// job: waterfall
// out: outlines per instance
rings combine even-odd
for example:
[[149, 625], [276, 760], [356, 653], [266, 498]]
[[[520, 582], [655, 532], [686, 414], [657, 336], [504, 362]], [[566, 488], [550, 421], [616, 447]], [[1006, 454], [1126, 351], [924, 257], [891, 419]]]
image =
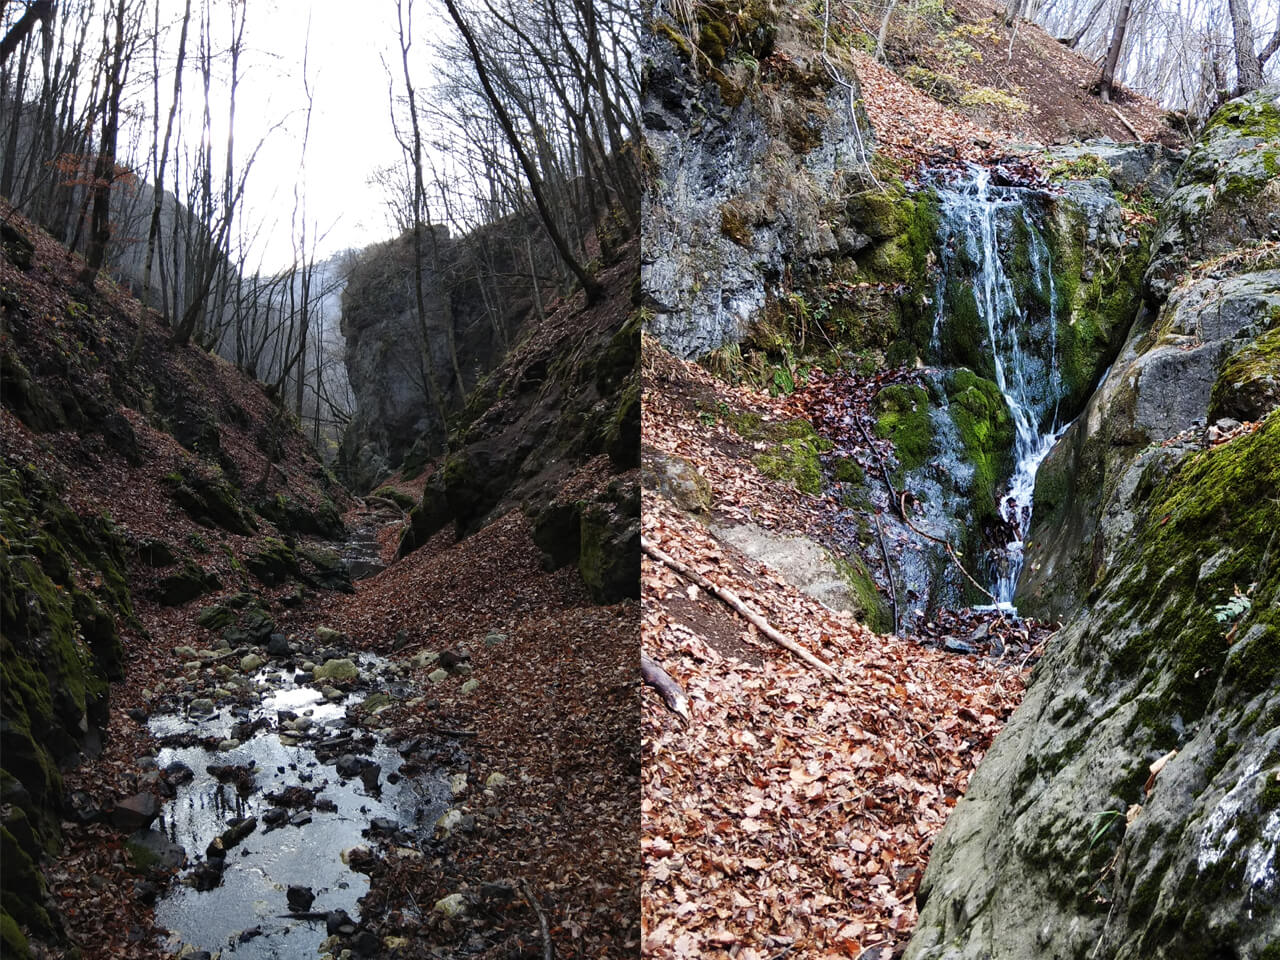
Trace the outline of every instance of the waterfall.
[[[961, 181], [938, 185], [942, 263], [932, 335], [932, 350], [936, 357], [943, 353], [942, 336], [955, 304], [948, 311], [947, 281], [961, 278], [970, 289], [977, 316], [987, 329], [985, 343], [994, 379], [1006, 402], [1015, 428], [1014, 472], [997, 507], [1007, 527], [1008, 540], [991, 562], [990, 590], [1002, 608], [1010, 608], [1023, 560], [1023, 539], [1029, 526], [1036, 471], [1063, 429], [1057, 413], [1063, 390], [1057, 363], [1056, 300], [1050, 251], [1027, 203], [1030, 190], [991, 185], [990, 170], [971, 166]], [[1008, 263], [1020, 246], [1026, 257], [1020, 284], [1011, 273]], [[948, 362], [967, 359], [948, 357]]]

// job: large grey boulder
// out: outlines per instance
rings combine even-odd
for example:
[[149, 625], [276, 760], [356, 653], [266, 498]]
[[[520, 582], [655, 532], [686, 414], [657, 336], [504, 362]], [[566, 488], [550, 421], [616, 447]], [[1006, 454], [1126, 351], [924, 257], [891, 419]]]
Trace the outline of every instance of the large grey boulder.
[[1146, 281], [1151, 298], [1157, 303], [1168, 296], [1188, 266], [1229, 252], [1250, 239], [1280, 239], [1280, 87], [1269, 87], [1229, 102], [1216, 112], [1179, 173], [1175, 190], [1162, 205]]
[[[1280, 519], [1280, 417], [1278, 410], [1257, 431], [1205, 452], [1190, 444], [1150, 461], [1137, 495], [1136, 520], [1088, 612], [1062, 630], [1035, 673], [1026, 699], [989, 751], [936, 843], [918, 896], [923, 908], [908, 960], [1034, 960], [1046, 958], [1258, 957], [1280, 937], [1280, 878], [1276, 870], [1280, 828], [1280, 570], [1271, 551]], [[1238, 588], [1249, 593], [1249, 605], [1236, 614], [1223, 609]]]

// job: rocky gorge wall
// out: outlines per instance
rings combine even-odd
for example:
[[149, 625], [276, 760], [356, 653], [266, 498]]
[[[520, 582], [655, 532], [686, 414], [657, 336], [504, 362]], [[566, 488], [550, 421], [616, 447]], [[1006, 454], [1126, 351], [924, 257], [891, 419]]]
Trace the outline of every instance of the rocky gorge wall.
[[921, 916], [908, 958], [1271, 957], [1280, 942], [1280, 608], [1280, 391], [1276, 331], [1280, 323], [1280, 211], [1276, 159], [1280, 154], [1280, 91], [1271, 88], [1229, 103], [1213, 117], [1159, 210], [1142, 310], [1106, 379], [1040, 471], [1027, 569], [1017, 596], [1026, 609], [1066, 616], [1067, 623], [1037, 667], [1025, 701], [994, 743], [936, 843], [920, 892]]
[[[343, 434], [337, 470], [357, 491], [370, 489], [411, 455], [419, 467], [443, 448], [449, 427], [429, 395], [433, 380], [446, 416], [457, 412], [480, 379], [498, 364], [536, 310], [528, 261], [501, 239], [506, 231], [531, 231], [530, 225], [506, 222], [487, 226], [462, 237], [451, 238], [446, 228], [436, 226], [424, 241], [425, 334], [430, 350], [423, 350], [424, 332], [417, 315], [414, 270], [414, 245], [411, 233], [365, 249], [351, 270], [342, 300], [342, 332], [346, 339], [345, 363], [355, 402], [355, 415]], [[546, 242], [537, 242], [528, 250], [544, 283], [555, 275]], [[479, 263], [488, 274], [496, 271], [508, 279], [500, 295], [475, 278]], [[459, 365], [455, 373], [449, 342]]]

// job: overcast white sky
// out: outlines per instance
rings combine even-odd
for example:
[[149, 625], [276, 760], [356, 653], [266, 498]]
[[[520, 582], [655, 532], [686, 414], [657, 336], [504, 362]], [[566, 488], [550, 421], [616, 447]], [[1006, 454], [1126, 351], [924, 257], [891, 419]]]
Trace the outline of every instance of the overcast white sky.
[[[327, 233], [317, 250], [320, 257], [387, 238], [393, 233], [385, 215], [381, 190], [367, 182], [376, 169], [400, 161], [400, 150], [391, 128], [385, 58], [401, 89], [394, 0], [312, 0], [253, 0], [248, 5], [245, 52], [237, 110], [237, 154], [243, 159], [275, 123], [285, 119], [285, 126], [269, 135], [251, 174], [243, 217], [244, 224], [264, 223], [261, 246], [266, 271], [286, 266], [293, 258], [290, 223], [295, 185], [305, 188], [308, 220]], [[433, 0], [415, 0], [414, 84], [425, 89], [432, 81], [426, 37]], [[308, 72], [314, 98], [309, 144], [303, 168], [302, 143], [305, 103], [303, 63], [309, 37]], [[199, 88], [187, 88], [195, 102]]]

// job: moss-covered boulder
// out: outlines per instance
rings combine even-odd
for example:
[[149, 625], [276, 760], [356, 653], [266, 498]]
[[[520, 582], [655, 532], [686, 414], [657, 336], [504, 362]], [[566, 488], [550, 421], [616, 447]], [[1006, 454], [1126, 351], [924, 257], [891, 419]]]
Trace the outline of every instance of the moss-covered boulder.
[[262, 498], [255, 504], [254, 509], [259, 515], [272, 522], [283, 535], [309, 535], [335, 539], [343, 535], [343, 526], [340, 514], [332, 501], [324, 499], [317, 506], [311, 507], [284, 493], [280, 493], [272, 497]]
[[[1169, 447], [1146, 462], [1133, 493], [1134, 522], [1096, 586], [1094, 602], [1061, 631], [1035, 672], [1026, 699], [989, 751], [936, 843], [920, 892], [921, 912], [909, 959], [1266, 956], [1280, 923], [1274, 863], [1280, 838], [1280, 565], [1274, 560], [1280, 517], [1280, 411], [1273, 411], [1257, 430], [1210, 449]], [[1164, 756], [1168, 761], [1154, 778], [1150, 766]]]
[[1227, 360], [1212, 388], [1207, 418], [1210, 423], [1226, 418], [1250, 421], [1259, 419], [1269, 411], [1280, 406], [1280, 307], [1277, 307], [1271, 328]]
[[354, 592], [350, 571], [340, 555], [335, 551], [312, 545], [300, 545], [296, 552], [298, 557], [309, 568], [309, 572], [304, 570], [303, 575], [320, 588], [347, 593]]
[[253, 576], [267, 586], [274, 586], [301, 575], [297, 557], [293, 549], [282, 541], [268, 537], [259, 539], [257, 549], [244, 558], [244, 565]]
[[580, 501], [568, 501], [554, 500], [536, 514], [533, 518], [532, 536], [535, 543], [544, 554], [544, 565], [552, 571], [579, 560], [581, 549], [581, 526], [584, 503]]
[[664, 497], [680, 509], [696, 515], [706, 516], [710, 514], [713, 503], [713, 491], [710, 483], [691, 461], [677, 455], [666, 453], [650, 448], [645, 448], [642, 453], [641, 483], [643, 488]]
[[1280, 87], [1271, 86], [1225, 103], [1212, 117], [1179, 174], [1175, 190], [1161, 206], [1151, 262], [1145, 276], [1149, 296], [1155, 304], [1164, 300], [1178, 283], [1180, 276], [1192, 265], [1232, 251], [1247, 241], [1274, 236], [1280, 228]]
[[221, 588], [221, 581], [215, 573], [206, 570], [189, 560], [178, 570], [162, 578], [157, 582], [153, 595], [158, 602], [167, 606], [178, 606], [182, 605]]
[[191, 462], [167, 478], [173, 499], [193, 520], [205, 526], [219, 527], [235, 534], [249, 535], [255, 532], [257, 526], [252, 519], [241, 507], [236, 490], [219, 472]]
[[3, 809], [0, 893], [6, 947], [21, 956], [18, 924], [42, 936], [54, 933], [54, 923], [44, 905], [44, 881], [35, 865], [42, 853], [57, 848], [62, 800], [61, 763], [77, 756], [83, 747], [97, 740], [105, 723], [109, 680], [122, 677], [122, 652], [116, 621], [133, 619], [131, 599], [124, 581], [124, 545], [113, 525], [102, 517], [79, 517], [63, 503], [54, 487], [34, 466], [13, 469], [0, 459], [0, 691], [0, 805]]
[[629, 598], [638, 598], [640, 586], [640, 524], [638, 512], [633, 516], [621, 505], [596, 502], [585, 508], [581, 515], [578, 569], [595, 603], [610, 603]]

